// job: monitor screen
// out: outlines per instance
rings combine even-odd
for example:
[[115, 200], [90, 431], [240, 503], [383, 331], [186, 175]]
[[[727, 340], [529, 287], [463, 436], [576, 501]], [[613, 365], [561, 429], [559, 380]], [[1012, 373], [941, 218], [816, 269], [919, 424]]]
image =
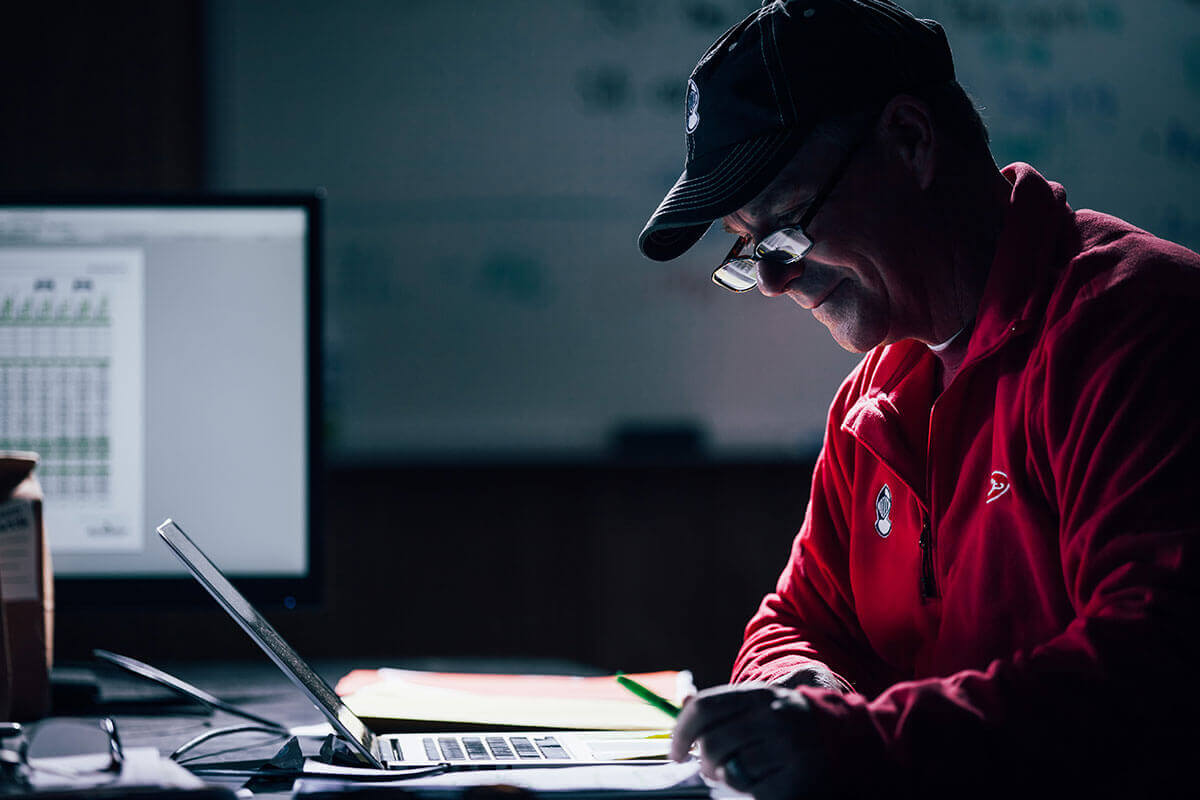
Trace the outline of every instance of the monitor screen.
[[320, 413], [318, 255], [319, 199], [299, 196], [38, 202], [11, 198], [0, 205], [0, 449], [36, 451], [59, 604], [147, 597], [146, 590], [188, 597], [186, 573], [153, 531], [167, 516], [181, 521], [252, 597], [289, 605], [314, 593], [314, 485]]

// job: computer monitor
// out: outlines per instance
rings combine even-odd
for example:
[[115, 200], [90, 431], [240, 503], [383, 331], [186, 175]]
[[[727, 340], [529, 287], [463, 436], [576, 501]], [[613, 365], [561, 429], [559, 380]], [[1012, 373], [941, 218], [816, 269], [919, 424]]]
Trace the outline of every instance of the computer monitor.
[[320, 197], [313, 196], [60, 198], [0, 197], [0, 450], [35, 450], [45, 499], [44, 516], [60, 607], [197, 599], [194, 583], [154, 533], [155, 525], [168, 515], [207, 533], [205, 544], [249, 597], [286, 606], [315, 599], [318, 583], [316, 483], [320, 461]]

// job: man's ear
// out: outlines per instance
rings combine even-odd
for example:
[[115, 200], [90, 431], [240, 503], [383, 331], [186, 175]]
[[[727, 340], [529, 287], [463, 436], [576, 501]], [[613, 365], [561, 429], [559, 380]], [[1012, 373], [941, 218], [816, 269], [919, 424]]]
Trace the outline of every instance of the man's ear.
[[937, 151], [936, 133], [930, 108], [924, 101], [911, 95], [900, 94], [892, 98], [879, 117], [879, 130], [882, 139], [903, 168], [910, 174], [922, 190], [929, 188], [933, 181]]

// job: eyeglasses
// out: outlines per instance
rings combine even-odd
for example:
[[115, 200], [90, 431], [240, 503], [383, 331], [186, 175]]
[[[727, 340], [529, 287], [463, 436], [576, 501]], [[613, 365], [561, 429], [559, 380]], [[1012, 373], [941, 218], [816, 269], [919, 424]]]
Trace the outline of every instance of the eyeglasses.
[[54, 718], [25, 726], [7, 722], [0, 734], [0, 763], [3, 767], [3, 779], [0, 783], [0, 794], [3, 785], [27, 787], [37, 783], [37, 773], [42, 772], [61, 779], [99, 778], [109, 774], [114, 780], [122, 769], [124, 755], [115, 723], [110, 719], [77, 719]]
[[747, 292], [757, 286], [757, 269], [760, 261], [770, 260], [785, 264], [791, 264], [803, 258], [813, 247], [813, 243], [805, 231], [846, 170], [869, 133], [868, 127], [857, 138], [838, 164], [828, 180], [818, 191], [795, 226], [779, 228], [766, 236], [748, 253], [744, 252], [753, 240], [748, 234], [741, 235], [720, 265], [712, 272], [712, 281], [719, 286], [737, 293]]

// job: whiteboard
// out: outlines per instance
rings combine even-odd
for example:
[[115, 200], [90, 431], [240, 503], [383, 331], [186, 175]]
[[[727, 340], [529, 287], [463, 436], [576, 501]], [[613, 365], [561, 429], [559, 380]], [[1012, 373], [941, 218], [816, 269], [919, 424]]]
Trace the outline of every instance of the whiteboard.
[[[824, 328], [787, 300], [726, 294], [707, 277], [729, 244], [718, 230], [674, 263], [645, 261], [634, 244], [644, 221], [680, 172], [683, 159], [683, 88], [694, 63], [712, 41], [756, 4], [721, 0], [315, 1], [219, 0], [209, 9], [210, 188], [231, 191], [327, 188], [325, 287], [329, 450], [336, 460], [606, 456], [621, 430], [691, 430], [713, 458], [805, 456], [818, 448], [829, 401], [858, 357], [838, 349]], [[1072, 206], [1102, 209], [1196, 249], [1200, 242], [1200, 4], [1183, 0], [912, 0], [910, 11], [942, 21], [954, 51], [960, 80], [984, 110], [998, 164], [1024, 159], [1066, 186]]]

